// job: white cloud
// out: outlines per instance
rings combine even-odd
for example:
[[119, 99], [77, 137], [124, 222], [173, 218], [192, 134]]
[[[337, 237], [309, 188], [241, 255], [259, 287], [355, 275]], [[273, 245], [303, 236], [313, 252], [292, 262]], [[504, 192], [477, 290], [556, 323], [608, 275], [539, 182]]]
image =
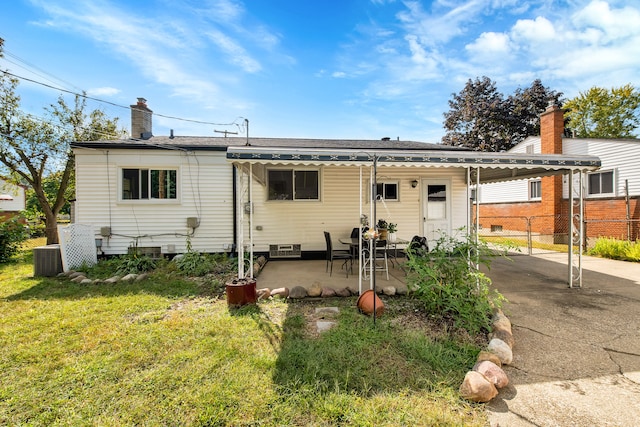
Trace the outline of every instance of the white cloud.
[[99, 87], [101, 88], [96, 88], [88, 89], [87, 92], [88, 95], [96, 97], [103, 96], [114, 96], [122, 92], [118, 89], [111, 87]]
[[211, 30], [207, 34], [210, 40], [214, 42], [219, 49], [226, 53], [226, 60], [241, 67], [245, 71], [251, 73], [257, 72], [261, 70], [261, 65], [247, 53], [243, 47], [226, 35], [219, 31], [215, 30]]
[[533, 20], [527, 19], [518, 20], [509, 33], [513, 39], [518, 42], [527, 44], [544, 43], [554, 40], [558, 37], [553, 24], [546, 17], [537, 17]]
[[509, 36], [503, 33], [490, 32], [486, 32], [481, 34], [478, 38], [471, 43], [466, 45], [465, 48], [470, 54], [474, 58], [478, 61], [506, 57], [511, 52]]
[[337, 78], [343, 78], [347, 77], [347, 74], [345, 72], [341, 71], [337, 71], [332, 73], [332, 77]]

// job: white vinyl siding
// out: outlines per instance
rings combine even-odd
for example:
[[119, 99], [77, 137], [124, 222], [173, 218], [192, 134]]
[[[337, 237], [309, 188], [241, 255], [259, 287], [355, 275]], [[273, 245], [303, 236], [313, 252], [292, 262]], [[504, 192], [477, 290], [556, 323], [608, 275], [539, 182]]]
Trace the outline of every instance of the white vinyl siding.
[[[564, 138], [563, 143], [563, 148], [565, 153], [569, 155], [580, 154], [585, 154], [597, 156], [601, 159], [602, 165], [599, 171], [614, 171], [613, 178], [613, 186], [614, 193], [607, 196], [622, 196], [625, 192], [625, 180], [629, 185], [629, 194], [631, 197], [640, 195], [640, 169], [638, 166], [638, 159], [640, 159], [640, 141], [632, 140], [581, 139]], [[565, 179], [565, 184], [563, 190], [563, 196], [567, 198], [568, 192], [568, 186]], [[590, 197], [606, 197], [607, 195], [595, 195]]]
[[[225, 152], [200, 152], [190, 153], [162, 150], [146, 150], [142, 151], [126, 150], [95, 150], [75, 149], [76, 161], [76, 186], [75, 219], [77, 223], [93, 225], [98, 236], [102, 227], [111, 226], [112, 237], [103, 239], [103, 249], [106, 254], [126, 253], [128, 247], [135, 243], [137, 236], [139, 246], [161, 247], [164, 254], [170, 245], [174, 246], [176, 252], [184, 252], [186, 248], [186, 234], [192, 231], [187, 225], [187, 217], [200, 218], [200, 224], [190, 239], [194, 250], [209, 252], [223, 252], [234, 242], [233, 223], [232, 167], [225, 159]], [[177, 169], [179, 200], [169, 199], [145, 202], [137, 200], [119, 200], [122, 165], [130, 168], [132, 164], [141, 169]]]
[[[266, 200], [266, 186], [253, 182], [254, 216], [252, 221], [254, 242], [254, 251], [267, 251], [270, 244], [302, 244], [302, 251], [320, 251], [325, 250], [323, 231], [330, 231], [335, 245], [340, 237], [348, 237], [353, 229], [359, 225], [359, 171], [358, 167], [338, 166], [323, 166], [321, 170], [321, 194], [319, 203], [301, 203], [290, 200], [280, 201], [276, 203]], [[398, 182], [398, 191], [402, 196], [400, 202], [388, 203], [378, 203], [376, 216], [398, 224], [398, 238], [410, 240], [415, 234], [422, 234], [422, 219], [420, 197], [420, 186], [412, 189], [411, 181], [415, 179], [428, 178], [440, 178], [451, 179], [452, 214], [452, 230], [465, 226], [467, 222], [466, 186], [465, 181], [466, 173], [465, 169], [426, 169], [387, 167], [378, 167], [378, 175], [388, 177], [389, 182]], [[363, 194], [366, 194], [369, 176], [369, 170], [365, 168], [363, 172]], [[363, 213], [369, 215], [370, 204], [363, 196]]]

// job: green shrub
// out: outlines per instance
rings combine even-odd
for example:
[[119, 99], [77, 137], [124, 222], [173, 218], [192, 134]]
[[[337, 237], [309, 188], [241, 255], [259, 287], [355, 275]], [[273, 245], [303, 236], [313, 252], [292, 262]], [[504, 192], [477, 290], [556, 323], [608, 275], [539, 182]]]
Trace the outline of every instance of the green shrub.
[[408, 267], [410, 271], [407, 280], [416, 297], [422, 301], [427, 312], [432, 315], [451, 319], [455, 327], [463, 328], [473, 334], [489, 330], [492, 308], [501, 306], [505, 299], [499, 292], [490, 289], [491, 280], [478, 269], [482, 264], [489, 269], [492, 259], [500, 254], [483, 241], [476, 242], [460, 228], [461, 237], [444, 235], [437, 240], [434, 247], [427, 253], [409, 251]]
[[140, 255], [135, 252], [121, 256], [114, 262], [117, 274], [125, 274], [147, 272], [155, 269], [157, 264], [155, 260], [148, 256], [144, 255]]
[[191, 251], [177, 257], [175, 260], [176, 265], [179, 271], [184, 274], [194, 276], [203, 276], [213, 271], [216, 264], [212, 256], [203, 253]]
[[7, 263], [19, 250], [21, 245], [28, 237], [27, 227], [21, 223], [19, 218], [15, 217], [0, 224], [0, 263]]
[[640, 243], [605, 237], [597, 238], [595, 246], [586, 252], [590, 255], [598, 256], [611, 259], [640, 262]]

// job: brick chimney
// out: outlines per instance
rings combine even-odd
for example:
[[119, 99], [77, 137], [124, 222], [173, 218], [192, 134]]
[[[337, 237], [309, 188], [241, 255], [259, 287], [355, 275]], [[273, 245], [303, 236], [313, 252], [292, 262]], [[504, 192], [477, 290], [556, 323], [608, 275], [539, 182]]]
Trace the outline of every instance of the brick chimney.
[[145, 98], [139, 97], [137, 100], [137, 104], [130, 106], [131, 110], [131, 137], [135, 139], [141, 139], [146, 140], [152, 137], [152, 111], [147, 107]]
[[[560, 220], [563, 211], [563, 203], [562, 194], [563, 190], [562, 175], [556, 175], [542, 178], [541, 212], [544, 217], [541, 222], [546, 224], [546, 230], [542, 231], [548, 233], [553, 230], [554, 235], [565, 227], [559, 224], [563, 221]], [[550, 104], [540, 116], [541, 154], [563, 154], [563, 149], [562, 139], [564, 131], [564, 112], [557, 104]]]
[[564, 112], [557, 104], [550, 104], [540, 116], [541, 150], [541, 154], [562, 154], [562, 138], [564, 131]]

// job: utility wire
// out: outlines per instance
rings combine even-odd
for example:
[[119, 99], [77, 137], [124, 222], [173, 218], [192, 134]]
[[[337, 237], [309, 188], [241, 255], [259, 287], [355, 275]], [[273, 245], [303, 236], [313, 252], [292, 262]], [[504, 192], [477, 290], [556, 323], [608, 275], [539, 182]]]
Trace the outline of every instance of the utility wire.
[[[0, 70], [5, 75], [9, 76], [33, 83], [52, 89], [67, 93], [87, 99], [111, 105], [120, 108], [131, 110], [131, 107], [89, 96], [83, 93], [79, 93], [42, 82], [12, 73], [5, 70]], [[200, 124], [204, 124], [216, 126], [228, 126], [235, 125], [239, 128], [241, 127], [234, 121], [230, 123], [219, 123], [189, 119], [161, 114], [153, 112], [153, 115], [164, 118]]]

